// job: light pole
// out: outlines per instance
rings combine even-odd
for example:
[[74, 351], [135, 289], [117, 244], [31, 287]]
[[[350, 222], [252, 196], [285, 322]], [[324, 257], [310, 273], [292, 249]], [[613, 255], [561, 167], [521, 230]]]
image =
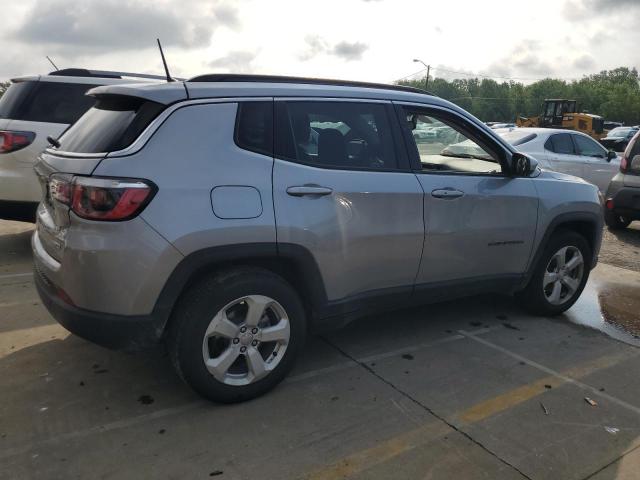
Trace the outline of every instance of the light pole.
[[420, 63], [426, 67], [427, 71], [427, 73], [425, 83], [425, 90], [428, 90], [429, 77], [430, 69], [430, 65], [425, 64], [422, 60], [418, 59], [413, 59], [413, 62], [417, 62]]

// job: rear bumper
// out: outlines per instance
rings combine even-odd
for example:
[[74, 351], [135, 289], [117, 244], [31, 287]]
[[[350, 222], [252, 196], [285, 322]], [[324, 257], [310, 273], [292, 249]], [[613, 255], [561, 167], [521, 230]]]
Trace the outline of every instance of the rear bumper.
[[607, 200], [613, 200], [613, 212], [618, 215], [634, 220], [640, 220], [640, 188], [630, 187], [621, 187], [613, 194], [607, 196]]
[[64, 301], [61, 297], [58, 290], [44, 274], [40, 272], [36, 264], [34, 278], [36, 287], [43, 304], [59, 324], [74, 334], [99, 345], [116, 350], [135, 351], [147, 348], [159, 343], [161, 337], [162, 329], [158, 327], [159, 321], [152, 315], [123, 316], [90, 311], [79, 308]]

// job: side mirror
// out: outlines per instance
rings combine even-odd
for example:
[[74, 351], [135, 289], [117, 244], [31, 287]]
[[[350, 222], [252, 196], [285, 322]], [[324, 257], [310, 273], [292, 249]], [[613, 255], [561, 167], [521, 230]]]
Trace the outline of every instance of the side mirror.
[[520, 177], [524, 177], [528, 176], [535, 171], [539, 163], [533, 158], [521, 153], [517, 152], [512, 155], [511, 164], [511, 170], [514, 175]]
[[615, 151], [611, 150], [609, 150], [607, 154], [607, 161], [609, 162], [615, 158], [617, 157], [617, 153]]

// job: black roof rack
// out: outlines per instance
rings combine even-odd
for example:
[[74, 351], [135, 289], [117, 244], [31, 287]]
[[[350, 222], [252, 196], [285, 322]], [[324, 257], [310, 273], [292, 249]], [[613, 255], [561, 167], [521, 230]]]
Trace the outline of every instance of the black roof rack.
[[166, 80], [166, 76], [124, 72], [96, 70], [92, 70], [81, 68], [67, 68], [48, 73], [49, 75], [56, 76], [75, 76], [82, 77], [105, 78], [121, 79], [123, 77], [130, 77], [148, 79]]
[[345, 80], [315, 78], [271, 75], [235, 74], [204, 74], [185, 80], [188, 82], [252, 82], [275, 83], [286, 83], [309, 84], [340, 86], [348, 86], [366, 88], [371, 88], [401, 91], [431, 95], [433, 94], [425, 90], [407, 86]]

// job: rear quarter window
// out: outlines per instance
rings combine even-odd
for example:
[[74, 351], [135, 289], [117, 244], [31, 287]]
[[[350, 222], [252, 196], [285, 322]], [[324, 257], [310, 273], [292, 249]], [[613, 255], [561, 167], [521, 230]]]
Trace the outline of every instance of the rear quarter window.
[[131, 97], [110, 95], [99, 99], [94, 106], [90, 109], [60, 137], [60, 151], [82, 153], [99, 153], [116, 151], [128, 147], [164, 108], [164, 105], [142, 99]]
[[84, 95], [88, 90], [99, 85], [91, 84], [72, 84], [53, 82], [33, 81], [17, 82], [9, 88], [0, 101], [0, 118], [6, 118], [16, 120], [52, 123], [65, 124], [72, 124], [79, 118], [95, 103], [95, 99]]
[[273, 101], [258, 101], [256, 102], [239, 102], [238, 109], [235, 132], [235, 142], [240, 148], [269, 156], [273, 156]]

